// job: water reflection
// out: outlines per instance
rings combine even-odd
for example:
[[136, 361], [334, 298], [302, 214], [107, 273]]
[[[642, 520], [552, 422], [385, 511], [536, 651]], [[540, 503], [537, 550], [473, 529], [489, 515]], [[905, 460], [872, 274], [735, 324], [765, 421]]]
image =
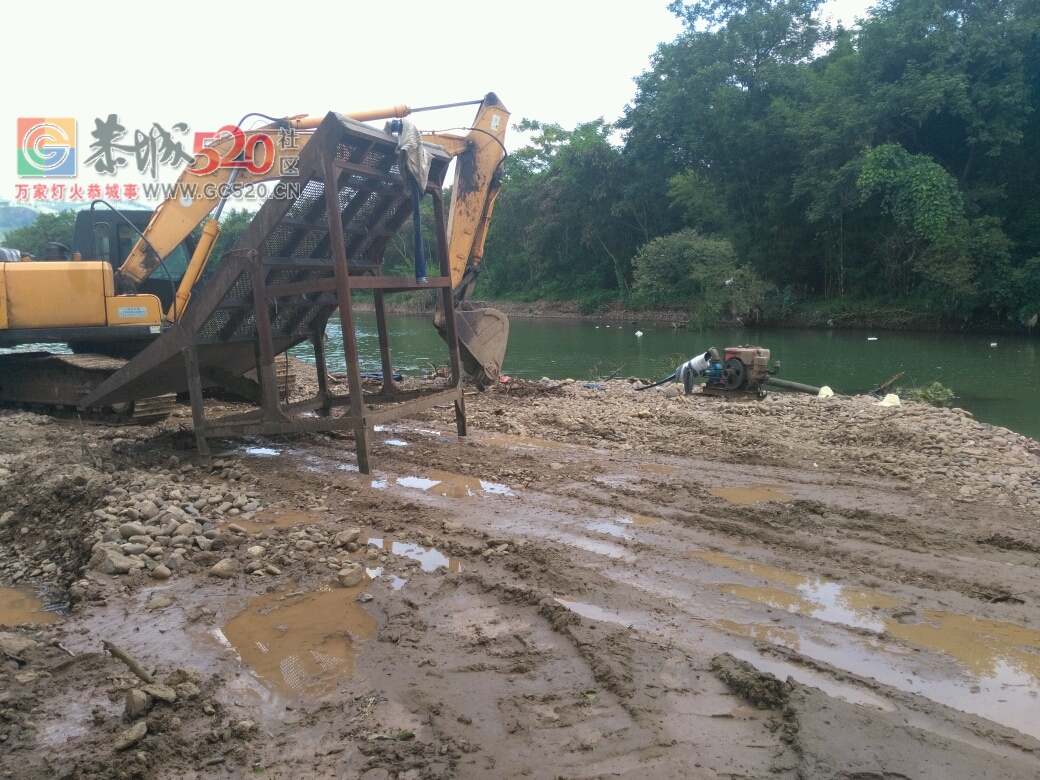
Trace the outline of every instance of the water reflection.
[[1040, 632], [1011, 623], [965, 615], [943, 610], [919, 609], [909, 606], [905, 602], [877, 592], [849, 588], [838, 583], [733, 558], [720, 553], [694, 552], [694, 556], [713, 564], [757, 576], [788, 588], [727, 583], [718, 585], [723, 592], [776, 609], [824, 621], [877, 632], [881, 641], [893, 637], [956, 659], [970, 673], [981, 678], [990, 678], [1007, 685], [1036, 685], [1040, 680]]

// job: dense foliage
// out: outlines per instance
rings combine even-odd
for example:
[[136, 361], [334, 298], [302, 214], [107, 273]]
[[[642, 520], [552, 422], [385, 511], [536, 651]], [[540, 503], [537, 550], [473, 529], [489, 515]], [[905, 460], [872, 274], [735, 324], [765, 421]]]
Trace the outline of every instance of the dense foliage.
[[71, 249], [76, 215], [75, 211], [62, 211], [55, 213], [42, 213], [31, 223], [8, 232], [2, 242], [3, 246], [20, 250], [37, 258], [43, 258], [45, 244], [55, 242]]
[[617, 129], [600, 121], [566, 130], [525, 120], [518, 128], [533, 132], [531, 144], [510, 156], [489, 239], [486, 296], [576, 299], [591, 310], [617, 299], [633, 305], [676, 303], [700, 307], [689, 270], [656, 280], [635, 271], [633, 258], [647, 255], [654, 238], [687, 229], [731, 243], [738, 267], [752, 270], [775, 287], [763, 305], [767, 318], [780, 318], [782, 301], [879, 302], [917, 311], [946, 325], [1023, 327], [1040, 311], [1040, 4], [1037, 0], [883, 0], [852, 29], [830, 28], [819, 20], [820, 0], [706, 0], [669, 6], [684, 21], [684, 33], [658, 48], [650, 70], [637, 78], [638, 94]]

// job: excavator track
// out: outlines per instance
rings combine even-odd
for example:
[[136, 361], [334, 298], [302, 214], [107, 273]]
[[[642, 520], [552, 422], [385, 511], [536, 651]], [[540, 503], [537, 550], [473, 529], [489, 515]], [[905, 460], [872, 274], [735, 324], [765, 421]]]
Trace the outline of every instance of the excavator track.
[[[58, 354], [43, 352], [26, 352], [0, 355], [0, 402], [7, 404], [25, 404], [61, 409], [77, 408], [81, 399], [126, 364], [126, 360], [98, 354]], [[176, 395], [171, 393], [102, 409], [90, 409], [95, 413], [111, 412], [118, 415], [121, 423], [146, 424], [162, 420], [170, 416], [176, 407]]]

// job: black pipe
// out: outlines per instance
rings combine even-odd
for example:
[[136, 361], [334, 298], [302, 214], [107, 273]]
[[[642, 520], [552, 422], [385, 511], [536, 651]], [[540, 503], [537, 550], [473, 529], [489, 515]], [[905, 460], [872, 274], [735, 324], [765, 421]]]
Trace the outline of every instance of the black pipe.
[[762, 382], [765, 384], [773, 385], [780, 388], [814, 395], [818, 395], [821, 388], [781, 379], [771, 376], [767, 376]]

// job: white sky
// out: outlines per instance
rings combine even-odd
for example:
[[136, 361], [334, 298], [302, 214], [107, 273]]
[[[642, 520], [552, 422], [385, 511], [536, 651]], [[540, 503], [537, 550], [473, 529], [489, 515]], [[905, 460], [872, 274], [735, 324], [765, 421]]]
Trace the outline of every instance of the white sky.
[[[601, 116], [615, 120], [634, 95], [633, 77], [645, 70], [658, 43], [671, 40], [682, 30], [679, 21], [666, 10], [667, 0], [618, 2], [614, 0], [458, 0], [444, 5], [403, 0], [384, 2], [217, 3], [186, 0], [176, 4], [115, 2], [111, 0], [54, 0], [47, 4], [46, 34], [26, 34], [39, 29], [39, 9], [28, 3], [0, 3], [0, 30], [7, 30], [3, 45], [6, 70], [0, 141], [0, 199], [14, 200], [16, 177], [17, 116], [74, 117], [78, 120], [79, 183], [112, 181], [83, 166], [95, 119], [115, 112], [129, 131], [185, 121], [194, 132], [233, 123], [250, 110], [277, 116], [306, 112], [349, 111], [406, 102], [413, 107], [479, 98], [494, 90], [512, 113], [512, 122], [528, 117], [569, 127]], [[474, 107], [414, 116], [421, 129], [438, 129], [469, 124]], [[849, 24], [871, 4], [866, 0], [829, 0], [824, 13]], [[132, 162], [117, 176], [118, 183], [145, 181]]]

